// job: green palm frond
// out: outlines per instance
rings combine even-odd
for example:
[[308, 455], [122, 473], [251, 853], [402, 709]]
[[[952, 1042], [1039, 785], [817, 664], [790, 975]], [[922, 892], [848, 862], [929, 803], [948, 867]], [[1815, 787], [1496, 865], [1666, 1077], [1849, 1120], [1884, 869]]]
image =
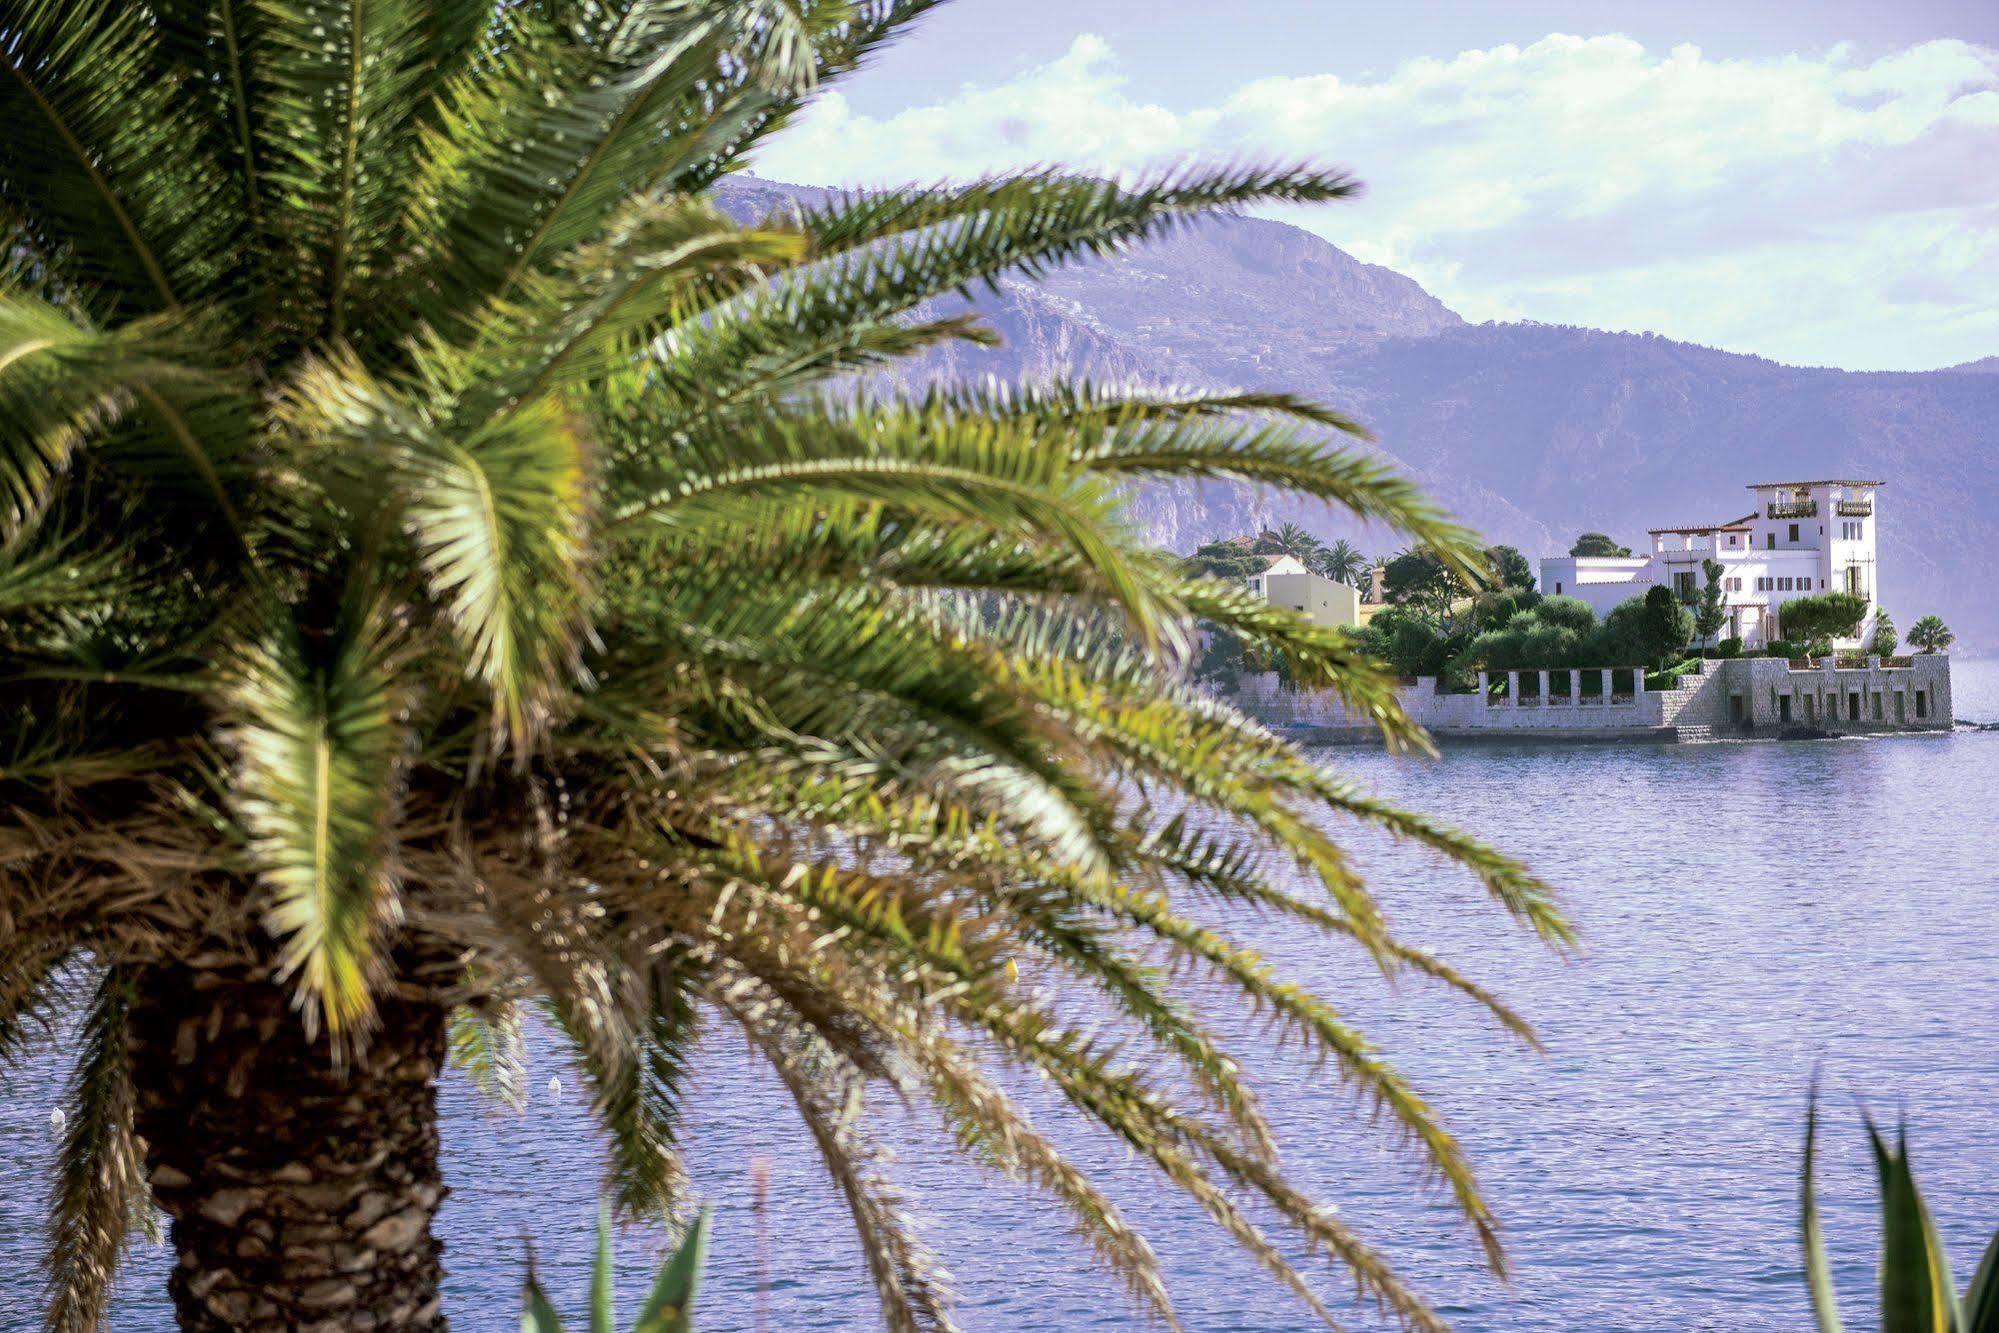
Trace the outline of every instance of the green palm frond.
[[43, 262], [52, 264], [108, 315], [159, 310], [212, 295], [230, 261], [231, 242], [241, 216], [215, 163], [205, 156], [201, 120], [176, 79], [156, 67], [157, 38], [144, 9], [115, 0], [32, 0], [10, 8], [0, 52], [0, 115], [11, 129], [0, 144], [0, 180], [17, 216], [25, 219]]
[[774, 1070], [792, 1098], [832, 1180], [846, 1202], [881, 1301], [884, 1323], [894, 1333], [917, 1333], [958, 1328], [949, 1311], [951, 1296], [947, 1278], [917, 1233], [901, 1195], [881, 1167], [882, 1152], [861, 1123], [861, 1081], [830, 1052], [816, 1048], [809, 1036], [786, 1024], [781, 1013], [771, 1003], [731, 1002], [731, 1013]]
[[152, 1207], [139, 1147], [133, 1136], [134, 1101], [126, 1045], [126, 1016], [133, 999], [131, 977], [113, 968], [99, 979], [78, 1031], [79, 1056], [66, 1104], [67, 1116], [58, 1160], [48, 1247], [48, 1305], [43, 1325], [53, 1333], [87, 1333], [100, 1327], [114, 1278], [135, 1218], [146, 1218]]
[[[853, 350], [861, 332], [945, 294], [991, 282], [1009, 271], [1032, 275], [1086, 254], [1103, 254], [1165, 232], [1199, 214], [1261, 202], [1312, 202], [1351, 193], [1351, 181], [1341, 173], [1243, 168], [1170, 174], [1129, 187], [1085, 177], [1049, 173], [952, 188], [892, 192], [844, 204], [864, 215], [852, 236], [843, 236], [834, 220], [807, 217], [800, 225], [833, 252], [833, 259], [703, 321], [663, 334], [642, 376], [651, 393], [668, 395], [679, 411], [711, 415], [800, 382], [866, 363]], [[859, 235], [884, 228], [883, 216], [901, 214], [881, 243], [861, 243]]]
[[405, 707], [395, 675], [395, 628], [379, 605], [364, 603], [352, 610], [321, 657], [288, 619], [274, 625], [258, 640], [243, 645], [228, 682], [226, 747], [234, 758], [229, 790], [253, 868], [271, 897], [265, 921], [280, 942], [283, 971], [296, 976], [302, 1005], [338, 1038], [366, 1024], [372, 1012], [372, 991], [381, 974], [377, 937], [397, 911], [393, 866], [388, 858], [387, 835], [396, 812], [405, 748]]
[[[1121, 526], [1117, 493], [1092, 479], [1030, 431], [999, 422], [968, 419], [941, 425], [907, 413], [862, 414], [850, 420], [836, 415], [787, 412], [734, 421], [726, 431], [683, 438], [670, 450], [661, 441], [621, 448], [628, 485], [639, 494], [619, 508], [613, 523], [626, 526], [640, 520], [698, 522], [719, 509], [725, 516], [745, 498], [757, 502], [803, 491], [889, 505], [946, 521], [978, 523], [995, 531], [1033, 534], [1072, 550], [1142, 632], [1157, 633], [1159, 609]], [[626, 428], [644, 441], [651, 423], [643, 416]]]
[[969, 232], [966, 257], [982, 253], [995, 260], [953, 286], [962, 286], [1016, 266], [1029, 278], [1087, 252], [1101, 254], [1216, 212], [1267, 203], [1321, 203], [1357, 194], [1359, 185], [1344, 172], [1246, 166], [1183, 169], [1129, 184], [1056, 171], [988, 177], [962, 185], [944, 184], [875, 191], [844, 197], [801, 214], [800, 225], [826, 254], [862, 249], [890, 237], [932, 230]]
[[[633, 197], [671, 186], [677, 174], [704, 162], [776, 100], [813, 77], [811, 35], [793, 5], [756, 0], [690, 5], [681, 0], [607, 0], [592, 11], [566, 15], [525, 5], [501, 10], [481, 56], [443, 94], [444, 109], [414, 171], [418, 230], [442, 239], [434, 282], [449, 295], [507, 298], [551, 257], [593, 240], [608, 218]], [[723, 60], [736, 60], [740, 71], [725, 96], [712, 86]]]
[[939, 383], [927, 389], [922, 400], [926, 409], [950, 415], [1027, 417], [1052, 427], [1072, 427], [1086, 421], [1114, 427], [1142, 422], [1229, 419], [1244, 414], [1261, 414], [1313, 424], [1363, 439], [1372, 439], [1371, 433], [1353, 417], [1323, 404], [1284, 392], [1158, 387], [1141, 384], [1108, 385], [1084, 379], [1055, 378], [1045, 383], [1007, 383], [988, 379], [967, 384]]
[[336, 342], [346, 337], [368, 295], [384, 278], [404, 202], [404, 180], [432, 52], [431, 6], [418, 0], [282, 0], [265, 6], [257, 105], [251, 122], [260, 140], [251, 147], [265, 161], [267, 227], [283, 242], [282, 260], [292, 272], [286, 318], [302, 337], [322, 333]]
[[292, 435], [315, 442], [303, 462], [362, 505], [379, 494], [380, 469], [391, 469], [404, 483], [389, 495], [401, 510], [388, 516], [408, 532], [418, 564], [464, 656], [465, 674], [490, 691], [493, 736], [524, 751], [549, 722], [549, 706], [565, 676], [574, 670], [584, 611], [584, 561], [591, 495], [591, 444], [580, 422], [551, 397], [536, 398], [456, 432], [441, 428], [436, 413], [451, 410], [450, 403], [406, 395], [374, 378], [351, 354], [308, 364], [293, 382], [282, 406]]
[[1312, 429], [1279, 424], [1245, 428], [1240, 425], [1166, 420], [1144, 422], [1104, 431], [1100, 440], [1083, 444], [1085, 463], [1096, 472], [1134, 477], [1218, 477], [1281, 488], [1327, 501], [1361, 517], [1408, 532], [1455, 567], [1470, 572], [1483, 568], [1477, 536], [1452, 520], [1411, 482], [1379, 457], [1356, 450], [1330, 447]]
[[975, 1065], [945, 1043], [932, 1043], [918, 1048], [930, 1077], [930, 1092], [945, 1122], [962, 1148], [976, 1153], [1009, 1174], [1027, 1180], [1057, 1198], [1071, 1215], [1075, 1230], [1102, 1263], [1125, 1282], [1130, 1294], [1170, 1329], [1180, 1328], [1156, 1254], [1143, 1236], [1131, 1227], [1113, 1202], [1039, 1133], [1013, 1101], [979, 1074]]
[[[122, 417], [148, 415], [160, 429], [185, 429], [185, 404], [214, 390], [193, 358], [192, 332], [165, 321], [143, 321], [106, 332], [89, 326], [67, 312], [23, 295], [0, 296], [0, 537], [13, 532], [46, 503], [53, 486], [81, 445], [102, 438]], [[204, 475], [219, 496], [221, 478], [205, 441], [196, 441], [192, 454], [182, 453], [181, 462]]]
[[521, 1016], [513, 1003], [490, 1000], [478, 1006], [460, 1005], [452, 1010], [447, 1031], [449, 1055], [452, 1065], [465, 1073], [479, 1091], [518, 1112], [525, 1106], [527, 1096], [525, 1050]]
[[491, 691], [494, 734], [525, 749], [541, 731], [563, 674], [573, 670], [581, 627], [589, 472], [589, 444], [574, 421], [551, 403], [520, 411], [459, 442], [426, 434], [413, 439], [402, 463], [415, 477], [405, 517], [433, 593], [442, 603], [466, 655], [467, 672]]
[[468, 421], [626, 367], [653, 332], [701, 311], [799, 257], [803, 240], [793, 232], [740, 229], [709, 201], [643, 199], [611, 220], [604, 238], [570, 251], [555, 272], [523, 277], [512, 300], [489, 302], [487, 314], [469, 334], [462, 351], [433, 348], [418, 357], [419, 368], [428, 378], [459, 386], [458, 416]]
[[100, 608], [115, 606], [143, 584], [129, 550], [91, 540], [78, 523], [62, 524], [43, 520], [0, 544], [0, 640], [23, 650], [41, 638], [44, 631]]

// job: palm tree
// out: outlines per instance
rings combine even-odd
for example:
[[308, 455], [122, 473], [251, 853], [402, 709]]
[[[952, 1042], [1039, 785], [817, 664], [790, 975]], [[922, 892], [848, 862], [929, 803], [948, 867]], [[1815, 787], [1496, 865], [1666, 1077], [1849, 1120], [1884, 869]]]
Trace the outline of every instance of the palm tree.
[[1359, 550], [1345, 539], [1338, 539], [1330, 546], [1321, 548], [1318, 572], [1337, 582], [1359, 587], [1368, 579], [1371, 567]]
[[[502, 1090], [517, 1085], [522, 1008], [545, 1011], [587, 1077], [619, 1209], [654, 1216], [682, 1202], [681, 1096], [703, 1030], [734, 1028], [773, 1066], [852, 1213], [890, 1327], [948, 1327], [948, 1295], [885, 1173], [867, 1113], [885, 1091], [933, 1109], [970, 1156], [1049, 1193], [1140, 1302], [1171, 1318], [1154, 1253], [1005, 1093], [1010, 1074], [1042, 1074], [1075, 1112], [1140, 1153], [1317, 1312], [1328, 1310], [1293, 1258], [1319, 1254], [1409, 1324], [1439, 1324], [1382, 1255], [1282, 1174], [1245, 1068], [1193, 1003], [1190, 972], [1230, 988], [1347, 1079], [1450, 1195], [1495, 1268], [1502, 1252], [1469, 1164], [1426, 1103], [1329, 1002], [1271, 972], [1234, 932], [1265, 911], [1464, 994], [1531, 1041], [1523, 1023], [1446, 963], [1401, 943], [1326, 827], [1342, 815], [1439, 849], [1550, 941], [1567, 939], [1547, 889], [1516, 862], [1335, 778], [1179, 678], [1196, 622], [1215, 624], [1377, 717], [1391, 744], [1422, 746], [1385, 679], [1343, 639], [1139, 546], [1125, 517], [1128, 488], [1153, 478], [1236, 478], [1318, 496], [1469, 564], [1477, 545], [1370, 454], [1326, 443], [1342, 417], [1288, 396], [1124, 392], [1083, 384], [860, 392], [854, 372], [987, 331], [970, 317], [922, 315], [930, 298], [1131, 244], [1222, 208], [1341, 199], [1352, 182], [1319, 170], [1190, 170], [1127, 186], [1054, 171], [852, 197], [739, 226], [707, 194], [816, 90], [865, 60], [935, 0], [291, 0], [16, 0], [0, 9], [6, 257], [0, 301], [0, 1056], [14, 1056], [69, 994], [77, 1060], [51, 1218], [48, 1326], [95, 1328], [131, 1222], [155, 1200], [171, 1219], [173, 1299], [183, 1328], [441, 1327], [437, 1078], [448, 1056]], [[1266, 1241], [1246, 1205], [1290, 1227], [1296, 1246]]]
[[1266, 531], [1259, 542], [1259, 548], [1278, 555], [1291, 555], [1310, 569], [1323, 548], [1320, 540], [1295, 523], [1287, 522], [1275, 531]]

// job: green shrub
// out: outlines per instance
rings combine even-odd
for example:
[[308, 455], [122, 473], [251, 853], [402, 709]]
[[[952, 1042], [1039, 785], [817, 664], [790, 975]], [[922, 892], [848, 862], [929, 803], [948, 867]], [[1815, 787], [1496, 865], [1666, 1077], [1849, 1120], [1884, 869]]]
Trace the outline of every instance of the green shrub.
[[1246, 664], [1244, 644], [1234, 632], [1220, 626], [1207, 626], [1208, 640], [1194, 666], [1194, 680], [1231, 693], [1238, 688]]
[[1533, 608], [1533, 612], [1541, 622], [1573, 630], [1580, 634], [1589, 632], [1596, 627], [1596, 616], [1591, 604], [1581, 599], [1568, 596], [1550, 596], [1544, 598]]
[[1694, 656], [1663, 670], [1648, 673], [1646, 677], [1646, 689], [1651, 690], [1665, 690], [1675, 688], [1688, 674], [1697, 674], [1702, 668], [1702, 659]]
[[1743, 640], [1739, 637], [1729, 637], [1721, 640], [1715, 650], [1717, 658], [1728, 659], [1738, 658], [1742, 656], [1744, 647]]
[[1776, 639], [1768, 642], [1763, 651], [1763, 656], [1777, 658], [1795, 658], [1800, 656], [1799, 646], [1786, 639]]

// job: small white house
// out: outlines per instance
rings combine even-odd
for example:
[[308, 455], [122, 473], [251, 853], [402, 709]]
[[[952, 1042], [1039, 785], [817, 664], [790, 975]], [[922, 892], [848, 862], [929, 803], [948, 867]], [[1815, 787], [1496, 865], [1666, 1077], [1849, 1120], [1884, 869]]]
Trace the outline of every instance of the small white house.
[[1358, 625], [1360, 600], [1357, 589], [1310, 571], [1294, 556], [1282, 555], [1271, 558], [1263, 571], [1246, 579], [1249, 589], [1272, 604], [1303, 613], [1316, 624], [1332, 627]]
[[1757, 648], [1779, 637], [1779, 612], [1783, 603], [1797, 597], [1835, 591], [1854, 593], [1869, 602], [1859, 637], [1835, 646], [1857, 648], [1872, 640], [1877, 620], [1876, 499], [1880, 481], [1823, 480], [1753, 484], [1755, 509], [1741, 517], [1714, 524], [1650, 529], [1650, 553], [1625, 557], [1551, 557], [1541, 561], [1541, 592], [1585, 599], [1600, 615], [1656, 585], [1671, 588], [1687, 604], [1698, 603], [1705, 589], [1704, 563], [1711, 559], [1722, 565], [1726, 623], [1721, 636], [1742, 638], [1746, 647]]

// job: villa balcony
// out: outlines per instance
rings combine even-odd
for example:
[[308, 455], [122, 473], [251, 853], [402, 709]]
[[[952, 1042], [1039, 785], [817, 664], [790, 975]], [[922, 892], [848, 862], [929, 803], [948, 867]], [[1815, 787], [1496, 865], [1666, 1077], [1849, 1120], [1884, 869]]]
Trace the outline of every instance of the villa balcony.
[[1811, 518], [1816, 517], [1819, 511], [1816, 501], [1770, 503], [1766, 508], [1767, 518], [1771, 520], [1785, 520]]
[[1867, 498], [1862, 500], [1843, 500], [1835, 503], [1835, 513], [1841, 517], [1871, 517], [1874, 511], [1873, 502]]

